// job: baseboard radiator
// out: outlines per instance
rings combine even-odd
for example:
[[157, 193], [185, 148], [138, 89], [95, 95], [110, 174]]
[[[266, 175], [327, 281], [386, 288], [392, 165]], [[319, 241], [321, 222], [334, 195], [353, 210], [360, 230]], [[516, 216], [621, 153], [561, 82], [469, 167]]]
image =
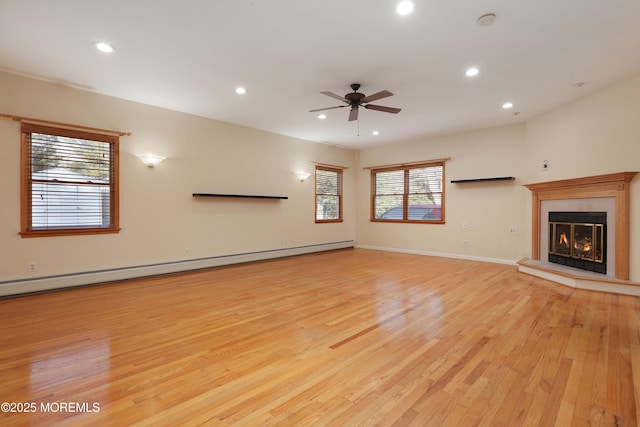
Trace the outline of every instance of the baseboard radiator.
[[356, 243], [352, 240], [345, 241], [317, 244], [294, 247], [218, 256], [188, 260], [94, 271], [53, 276], [5, 281], [0, 281], [0, 298], [57, 290], [81, 286], [103, 284], [139, 278], [205, 269], [229, 265], [287, 257], [340, 249], [353, 248]]

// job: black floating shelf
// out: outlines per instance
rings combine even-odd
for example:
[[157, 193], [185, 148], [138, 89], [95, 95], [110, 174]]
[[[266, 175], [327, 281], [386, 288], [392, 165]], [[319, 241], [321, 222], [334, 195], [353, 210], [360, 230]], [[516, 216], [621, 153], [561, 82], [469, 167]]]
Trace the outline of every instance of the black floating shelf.
[[289, 198], [286, 196], [276, 196], [254, 195], [248, 195], [226, 194], [202, 193], [192, 193], [193, 197], [217, 197], [222, 198], [240, 198], [263, 199], [278, 199], [283, 200]]
[[515, 180], [515, 177], [494, 177], [492, 178], [487, 178], [471, 179], [455, 180], [451, 180], [451, 183], [465, 183], [478, 182], [499, 181]]

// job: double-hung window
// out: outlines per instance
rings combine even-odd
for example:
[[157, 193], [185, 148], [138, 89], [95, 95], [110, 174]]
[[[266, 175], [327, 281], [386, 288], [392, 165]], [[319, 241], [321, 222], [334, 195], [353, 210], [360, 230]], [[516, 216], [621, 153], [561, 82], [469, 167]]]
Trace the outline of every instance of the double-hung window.
[[443, 188], [444, 170], [444, 162], [439, 161], [417, 164], [385, 167], [371, 170], [372, 189], [371, 210], [371, 220], [385, 222], [438, 223], [444, 223], [444, 192]]
[[118, 198], [118, 153], [119, 137], [111, 135], [26, 123], [22, 123], [21, 202], [21, 236], [26, 237], [83, 234], [114, 233], [119, 231]]
[[333, 168], [325, 166], [316, 166], [315, 177], [315, 223], [338, 222], [343, 221], [342, 212], [343, 169], [337, 168]]

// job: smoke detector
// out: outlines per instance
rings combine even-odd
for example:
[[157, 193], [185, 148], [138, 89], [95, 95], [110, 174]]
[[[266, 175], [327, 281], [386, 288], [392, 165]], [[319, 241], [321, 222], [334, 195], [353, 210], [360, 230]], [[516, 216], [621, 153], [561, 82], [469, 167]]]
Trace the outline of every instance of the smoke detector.
[[479, 25], [484, 27], [489, 26], [495, 21], [496, 17], [497, 16], [493, 13], [489, 13], [481, 16], [476, 20]]

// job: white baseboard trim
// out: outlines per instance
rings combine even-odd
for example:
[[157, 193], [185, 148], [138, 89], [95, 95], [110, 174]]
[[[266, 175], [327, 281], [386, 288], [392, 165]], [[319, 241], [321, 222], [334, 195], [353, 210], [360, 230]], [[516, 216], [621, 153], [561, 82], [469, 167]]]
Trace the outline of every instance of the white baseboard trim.
[[437, 252], [406, 249], [393, 248], [364, 245], [355, 245], [356, 248], [368, 249], [384, 251], [405, 253], [429, 256], [449, 258], [460, 259], [509, 265], [514, 266], [517, 265], [516, 261], [492, 258], [473, 256], [456, 254]]
[[101, 284], [144, 277], [183, 272], [223, 266], [313, 253], [348, 248], [353, 248], [355, 244], [353, 240], [325, 243], [294, 247], [218, 256], [197, 259], [121, 268], [77, 273], [54, 276], [0, 282], [0, 297], [28, 294], [87, 285]]

